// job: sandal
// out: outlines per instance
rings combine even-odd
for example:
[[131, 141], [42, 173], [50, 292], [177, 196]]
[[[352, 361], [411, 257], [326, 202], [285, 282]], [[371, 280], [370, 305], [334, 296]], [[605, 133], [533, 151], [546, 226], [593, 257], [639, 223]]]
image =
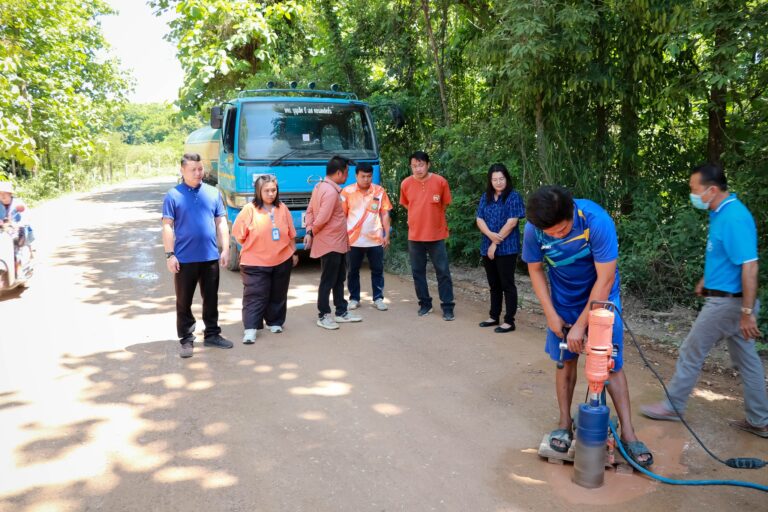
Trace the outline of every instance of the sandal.
[[729, 421], [729, 425], [730, 425], [736, 428], [763, 438], [768, 438], [768, 425], [761, 427], [754, 426], [746, 420]]
[[[568, 429], [555, 429], [550, 434], [549, 447], [559, 453], [567, 453], [571, 447], [572, 441], [572, 432]], [[559, 441], [560, 444], [556, 444], [555, 441]]]
[[[629, 442], [621, 441], [629, 457], [636, 463], [643, 468], [649, 468], [654, 462], [652, 453], [642, 441], [637, 440]], [[638, 459], [643, 456], [647, 456], [647, 459], [643, 461]]]

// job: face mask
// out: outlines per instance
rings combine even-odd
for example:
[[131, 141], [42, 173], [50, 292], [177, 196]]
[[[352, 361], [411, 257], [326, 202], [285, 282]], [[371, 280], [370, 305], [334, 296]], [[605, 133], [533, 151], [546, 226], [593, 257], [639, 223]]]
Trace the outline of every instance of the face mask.
[[710, 202], [704, 202], [702, 199], [702, 195], [699, 195], [691, 193], [690, 198], [693, 207], [698, 209], [705, 210], [709, 209]]

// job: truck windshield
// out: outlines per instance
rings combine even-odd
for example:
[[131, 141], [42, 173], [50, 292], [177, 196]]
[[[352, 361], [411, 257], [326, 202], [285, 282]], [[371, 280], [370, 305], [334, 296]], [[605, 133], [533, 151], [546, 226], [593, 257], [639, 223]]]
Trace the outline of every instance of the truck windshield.
[[246, 160], [265, 159], [278, 159], [288, 154], [293, 158], [306, 158], [325, 160], [335, 155], [339, 155], [352, 159], [376, 158], [376, 149], [370, 118], [365, 107], [360, 105], [314, 102], [253, 102], [242, 105], [239, 132], [239, 157]]

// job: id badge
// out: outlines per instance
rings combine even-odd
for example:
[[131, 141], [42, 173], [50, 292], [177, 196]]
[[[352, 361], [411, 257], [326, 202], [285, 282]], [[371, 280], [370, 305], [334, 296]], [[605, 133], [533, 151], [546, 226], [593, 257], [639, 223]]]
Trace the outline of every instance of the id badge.
[[272, 239], [273, 241], [277, 241], [281, 238], [280, 237], [279, 229], [275, 227], [276, 228], [272, 228]]

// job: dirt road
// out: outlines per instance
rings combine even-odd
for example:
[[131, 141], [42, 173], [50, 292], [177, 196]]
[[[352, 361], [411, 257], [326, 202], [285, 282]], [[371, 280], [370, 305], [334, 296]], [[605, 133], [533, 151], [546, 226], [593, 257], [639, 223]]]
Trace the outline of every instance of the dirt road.
[[[554, 366], [542, 351], [543, 332], [523, 321], [515, 333], [500, 335], [475, 327], [485, 317], [487, 305], [458, 296], [455, 322], [445, 323], [438, 314], [418, 319], [411, 282], [387, 275], [388, 312], [378, 312], [364, 303], [362, 324], [344, 325], [334, 333], [314, 326], [318, 265], [303, 261], [292, 277], [286, 332], [264, 335], [252, 347], [240, 344], [240, 275], [224, 271], [219, 298], [223, 333], [237, 342], [233, 350], [208, 349], [198, 343], [193, 359], [181, 360], [176, 351], [173, 282], [165, 270], [159, 219], [163, 193], [173, 183], [169, 179], [130, 184], [110, 190], [52, 201], [36, 209], [39, 266], [31, 288], [0, 301], [0, 511], [399, 511], [484, 511], [569, 510], [590, 505], [596, 510], [767, 510], [765, 493], [730, 487], [669, 487], [638, 476], [607, 474], [605, 488], [588, 491], [570, 483], [572, 467], [547, 464], [534, 452], [544, 432], [555, 426]], [[657, 471], [671, 477], [744, 479], [768, 485], [768, 470], [740, 471], [726, 469], [708, 459], [679, 424], [658, 424], [637, 416], [636, 430], [655, 452]], [[735, 397], [700, 390], [688, 415], [712, 448], [725, 455], [768, 456], [768, 442], [729, 429], [726, 418], [742, 417], [739, 388]], [[659, 388], [628, 348], [628, 373], [634, 405], [659, 398]]]

